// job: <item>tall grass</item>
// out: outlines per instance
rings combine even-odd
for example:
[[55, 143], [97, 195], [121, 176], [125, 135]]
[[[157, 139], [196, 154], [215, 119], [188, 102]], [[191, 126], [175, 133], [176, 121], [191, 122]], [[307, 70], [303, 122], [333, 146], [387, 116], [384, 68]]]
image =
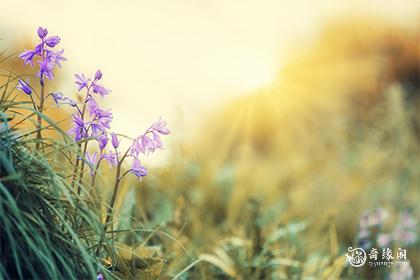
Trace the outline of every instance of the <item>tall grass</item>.
[[[192, 143], [178, 144], [171, 162], [137, 188], [137, 217], [151, 225], [159, 226], [178, 238], [197, 260], [193, 263], [187, 258], [180, 258], [179, 248], [172, 248], [168, 254], [168, 272], [181, 279], [387, 279], [399, 272], [398, 268], [353, 268], [346, 264], [344, 256], [348, 248], [360, 246], [358, 238], [359, 220], [366, 211], [382, 207], [388, 211], [389, 216], [380, 231], [390, 233], [399, 222], [399, 215], [404, 211], [408, 211], [419, 220], [418, 198], [419, 194], [419, 89], [418, 78], [419, 68], [412, 63], [418, 60], [418, 53], [414, 52], [416, 38], [413, 33], [363, 21], [359, 24], [352, 22], [322, 35], [323, 39], [295, 62], [286, 66], [286, 70], [276, 83], [252, 95], [238, 99], [217, 110], [193, 138]], [[406, 247], [413, 272], [413, 278], [418, 277], [419, 242], [412, 244], [395, 243], [390, 245], [394, 251]], [[358, 30], [351, 37], [346, 36], [348, 30]], [[161, 241], [155, 240], [164, 250], [169, 248]], [[372, 25], [370, 30], [362, 31], [367, 22]], [[371, 237], [372, 245], [376, 246], [375, 237]], [[418, 225], [415, 232], [419, 235]]]
[[96, 214], [88, 206], [86, 202], [70, 190], [65, 178], [53, 170], [46, 157], [39, 153], [30, 149], [34, 147], [20, 132], [10, 130], [7, 112], [17, 108], [25, 108], [13, 103], [1, 103], [1, 109], [0, 136], [1, 140], [0, 167], [0, 210], [1, 260], [0, 279], [63, 279], [94, 278], [99, 264], [89, 250], [97, 241], [88, 237], [100, 231], [99, 222]]
[[[141, 277], [164, 278], [166, 274], [164, 268], [165, 261], [160, 251], [149, 245], [150, 238], [159, 238], [166, 239], [180, 247], [187, 254], [185, 248], [173, 237], [158, 228], [147, 227], [143, 224], [135, 224], [131, 212], [134, 202], [129, 202], [124, 213], [125, 220], [115, 223], [114, 218], [118, 214], [113, 210], [118, 190], [115, 186], [110, 205], [108, 195], [103, 196], [93, 188], [93, 183], [86, 174], [88, 170], [76, 166], [76, 162], [85, 161], [85, 154], [80, 147], [84, 143], [76, 143], [62, 128], [62, 118], [58, 121], [51, 118], [44, 112], [51, 109], [50, 102], [44, 102], [42, 111], [35, 103], [32, 96], [26, 96], [16, 90], [17, 79], [22, 77], [6, 69], [1, 69], [0, 128], [0, 220], [1, 252], [0, 279], [95, 279], [100, 274], [107, 279], [129, 279]], [[127, 172], [125, 164], [119, 163], [116, 179], [104, 176], [104, 180], [100, 180], [101, 189], [120, 181]], [[2, 62], [15, 58], [15, 56], [7, 56]]]

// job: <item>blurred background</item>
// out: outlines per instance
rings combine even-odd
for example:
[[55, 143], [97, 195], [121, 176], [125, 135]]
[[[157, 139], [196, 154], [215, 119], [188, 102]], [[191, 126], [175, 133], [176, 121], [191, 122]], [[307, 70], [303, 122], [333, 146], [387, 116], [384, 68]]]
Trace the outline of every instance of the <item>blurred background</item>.
[[[163, 230], [176, 237], [192, 256], [200, 256], [206, 263], [190, 269], [190, 278], [283, 279], [389, 278], [408, 279], [419, 277], [419, 244], [418, 240], [419, 200], [419, 11], [418, 1], [329, 1], [187, 1], [73, 1], [59, 4], [55, 1], [32, 2], [20, 1], [2, 1], [0, 8], [5, 11], [0, 19], [0, 50], [8, 49], [8, 54], [32, 47], [35, 41], [35, 31], [38, 26], [46, 26], [51, 35], [60, 35], [67, 60], [53, 89], [69, 95], [76, 94], [73, 73], [85, 73], [91, 76], [99, 68], [104, 74], [104, 85], [113, 91], [105, 101], [114, 113], [113, 130], [129, 135], [138, 135], [154, 120], [161, 116], [168, 121], [172, 134], [164, 152], [159, 152], [146, 162], [152, 173], [140, 184], [134, 180], [125, 182], [124, 192], [130, 194], [120, 199], [121, 226], [145, 225]], [[410, 267], [404, 271], [399, 268], [354, 269], [345, 265], [344, 256], [349, 246], [407, 248]], [[159, 239], [154, 241], [160, 254], [169, 259], [167, 271], [178, 271], [192, 261], [176, 243]], [[361, 234], [364, 217], [372, 217], [368, 236]], [[23, 70], [22, 62], [15, 60], [9, 65], [18, 72]], [[134, 213], [137, 223], [123, 218]], [[106, 184], [108, 170], [104, 168], [102, 181]]]
[[[39, 26], [47, 26], [52, 34], [59, 34], [68, 60], [63, 66], [61, 90], [69, 95], [76, 90], [71, 77], [75, 73], [94, 73], [98, 68], [103, 71], [106, 84], [114, 92], [109, 101], [115, 114], [114, 126], [128, 134], [136, 134], [153, 119], [162, 115], [174, 126], [178, 125], [177, 118], [181, 116], [184, 123], [193, 119], [229, 100], [252, 93], [256, 89], [268, 86], [277, 80], [281, 68], [291, 62], [299, 59], [305, 49], [309, 47], [321, 36], [326, 24], [349, 15], [364, 16], [372, 20], [365, 25], [364, 30], [369, 30], [374, 21], [379, 18], [391, 23], [413, 26], [417, 21], [418, 1], [377, 1], [349, 1], [345, 3], [328, 0], [317, 1], [316, 5], [308, 1], [275, 1], [271, 0], [257, 1], [126, 1], [122, 3], [114, 1], [73, 1], [59, 4], [51, 0], [45, 1], [41, 4], [18, 0], [14, 1], [2, 1], [1, 10], [15, 10], [19, 13], [4, 13], [0, 20], [1, 35], [3, 48], [10, 48], [10, 44], [23, 45], [22, 38], [27, 38], [26, 46], [32, 46], [34, 30]], [[358, 30], [350, 28], [342, 31], [344, 36], [353, 36]], [[140, 127], [131, 126], [130, 121], [135, 117]]]

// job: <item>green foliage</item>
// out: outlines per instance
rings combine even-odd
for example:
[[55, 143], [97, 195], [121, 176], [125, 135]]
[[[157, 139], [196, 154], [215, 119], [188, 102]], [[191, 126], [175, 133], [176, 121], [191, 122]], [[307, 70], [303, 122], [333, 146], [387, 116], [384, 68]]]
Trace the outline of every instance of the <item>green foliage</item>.
[[[352, 108], [353, 117], [350, 113], [319, 120], [324, 129], [308, 127], [306, 133], [311, 135], [311, 151], [301, 146], [292, 146], [295, 157], [301, 157], [297, 165], [294, 159], [283, 162], [281, 137], [266, 148], [269, 152], [263, 155], [253, 151], [249, 142], [244, 156], [234, 141], [227, 149], [219, 137], [216, 147], [212, 138], [201, 142], [193, 160], [185, 161], [190, 155], [181, 152], [175, 156], [171, 164], [150, 176], [139, 189], [137, 217], [151, 221], [161, 221], [161, 229], [175, 236], [188, 249], [196, 260], [181, 257], [176, 247], [168, 256], [168, 272], [177, 279], [364, 279], [388, 277], [394, 270], [365, 268], [353, 269], [345, 265], [344, 255], [350, 246], [359, 246], [356, 239], [359, 220], [364, 211], [378, 207], [385, 207], [391, 214], [383, 231], [388, 233], [397, 224], [399, 214], [407, 209], [419, 218], [418, 197], [419, 162], [418, 151], [418, 99], [409, 100], [401, 87], [394, 86], [383, 93], [381, 100], [367, 112], [357, 112], [357, 108]], [[418, 267], [418, 243], [405, 247], [411, 254], [409, 258], [415, 272]], [[237, 156], [226, 156], [216, 163], [218, 150], [224, 148]], [[230, 130], [225, 119], [219, 124], [222, 131]], [[163, 251], [168, 250], [168, 244], [160, 241]], [[221, 135], [206, 127], [211, 135]], [[259, 113], [263, 108], [255, 108]]]
[[5, 279], [15, 278], [56, 279], [70, 279], [92, 277], [96, 275], [97, 263], [88, 248], [97, 242], [89, 238], [100, 229], [96, 214], [89, 210], [85, 202], [72, 192], [63, 178], [55, 173], [44, 156], [29, 150], [20, 142], [21, 136], [18, 132], [12, 132], [8, 126], [6, 114], [2, 113], [0, 137], [1, 138], [0, 163], [0, 213], [1, 261], [0, 278]]

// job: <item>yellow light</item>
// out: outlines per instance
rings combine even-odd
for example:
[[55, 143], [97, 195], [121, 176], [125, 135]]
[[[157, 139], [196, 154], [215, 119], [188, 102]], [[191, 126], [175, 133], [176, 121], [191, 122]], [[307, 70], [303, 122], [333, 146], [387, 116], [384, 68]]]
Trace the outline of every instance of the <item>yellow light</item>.
[[265, 87], [269, 86], [275, 80], [277, 72], [276, 69], [272, 63], [264, 61], [255, 61], [250, 63], [250, 67], [245, 70], [243, 77], [243, 83], [242, 85], [244, 90], [256, 90]]

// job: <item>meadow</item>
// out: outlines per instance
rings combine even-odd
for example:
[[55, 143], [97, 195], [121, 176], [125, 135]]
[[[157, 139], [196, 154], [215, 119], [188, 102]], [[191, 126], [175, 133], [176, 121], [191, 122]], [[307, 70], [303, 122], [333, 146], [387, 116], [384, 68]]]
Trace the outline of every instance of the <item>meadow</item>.
[[[420, 267], [419, 233], [420, 121], [418, 33], [415, 28], [394, 25], [380, 20], [352, 18], [330, 24], [311, 45], [299, 50], [299, 55], [288, 63], [270, 85], [233, 100], [216, 109], [193, 130], [188, 140], [174, 143], [167, 163], [151, 170], [141, 164], [144, 157], [169, 152], [161, 147], [174, 131], [163, 119], [156, 120], [137, 135], [125, 136], [112, 129], [112, 114], [100, 104], [111, 92], [101, 83], [102, 71], [87, 75], [77, 74], [74, 94], [59, 94], [60, 80], [75, 78], [61, 76], [59, 64], [66, 63], [57, 38], [40, 28], [30, 41], [39, 42], [25, 48], [7, 49], [0, 53], [0, 193], [1, 279], [419, 279]], [[406, 250], [406, 265], [371, 267], [369, 261], [362, 267], [353, 267], [345, 260], [350, 248], [379, 249], [379, 259], [384, 249], [392, 249], [395, 261], [400, 250]], [[120, 142], [130, 143], [128, 150], [123, 150]]]

